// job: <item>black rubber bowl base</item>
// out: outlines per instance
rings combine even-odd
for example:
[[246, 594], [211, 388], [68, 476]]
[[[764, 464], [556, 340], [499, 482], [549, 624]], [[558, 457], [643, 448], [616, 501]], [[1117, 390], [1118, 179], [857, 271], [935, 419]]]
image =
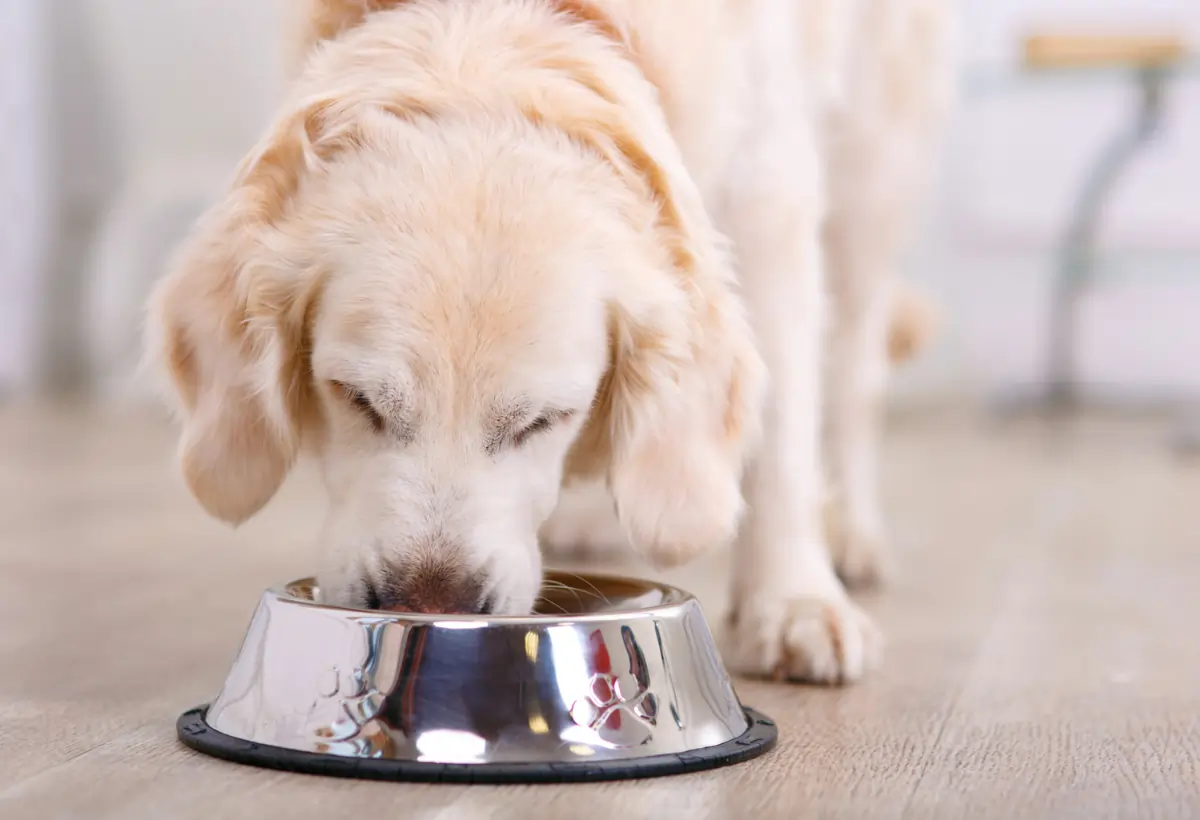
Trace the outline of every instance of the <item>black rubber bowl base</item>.
[[287, 749], [238, 739], [215, 730], [206, 721], [207, 705], [184, 712], [177, 721], [177, 736], [187, 746], [199, 752], [231, 762], [278, 770], [317, 775], [401, 782], [434, 782], [463, 784], [566, 783], [644, 778], [703, 771], [740, 763], [765, 754], [775, 746], [778, 734], [775, 722], [753, 709], [745, 708], [750, 725], [744, 735], [720, 745], [679, 754], [663, 754], [633, 760], [553, 763], [506, 763], [450, 764], [368, 758], [354, 758]]

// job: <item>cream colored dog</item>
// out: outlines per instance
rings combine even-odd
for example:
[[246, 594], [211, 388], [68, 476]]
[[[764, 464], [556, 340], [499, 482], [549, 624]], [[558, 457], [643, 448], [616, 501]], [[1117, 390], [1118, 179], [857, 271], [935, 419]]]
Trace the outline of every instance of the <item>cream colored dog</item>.
[[[541, 578], [538, 536], [572, 479], [602, 481], [624, 538], [661, 565], [736, 541], [730, 663], [743, 672], [814, 681], [848, 681], [862, 674], [878, 651], [875, 629], [849, 599], [837, 575], [869, 580], [882, 564], [882, 523], [874, 493], [874, 413], [886, 372], [889, 327], [901, 344], [913, 327], [894, 325], [890, 275], [943, 98], [943, 0], [310, 0], [299, 18], [298, 78], [273, 127], [244, 163], [228, 196], [208, 214], [153, 297], [150, 347], [170, 375], [183, 420], [181, 470], [208, 512], [236, 524], [268, 502], [302, 450], [318, 457], [331, 498], [320, 586], [334, 603], [399, 610], [522, 613], [533, 607]], [[822, 533], [822, 462], [836, 486], [831, 542]], [[820, 452], [822, 404], [830, 407], [826, 456]], [[827, 283], [835, 309], [831, 324], [823, 307]]]

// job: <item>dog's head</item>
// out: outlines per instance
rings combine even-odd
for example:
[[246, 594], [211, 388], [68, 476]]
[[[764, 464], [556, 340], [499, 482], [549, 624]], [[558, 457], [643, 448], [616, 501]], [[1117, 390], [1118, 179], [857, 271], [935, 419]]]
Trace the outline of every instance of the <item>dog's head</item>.
[[541, 581], [537, 531], [553, 510], [565, 470], [604, 474], [631, 541], [660, 563], [677, 561], [730, 539], [740, 516], [740, 467], [755, 426], [763, 373], [714, 234], [661, 122], [639, 122], [605, 101], [593, 109], [560, 105], [544, 116], [434, 117], [366, 106], [306, 102], [291, 109], [244, 164], [230, 193], [205, 218], [152, 298], [150, 347], [163, 361], [182, 415], [181, 468], [192, 492], [212, 515], [235, 524], [253, 515], [272, 497], [302, 450], [320, 460], [331, 503], [323, 533], [322, 589], [332, 603], [420, 611], [526, 612], [533, 606]]

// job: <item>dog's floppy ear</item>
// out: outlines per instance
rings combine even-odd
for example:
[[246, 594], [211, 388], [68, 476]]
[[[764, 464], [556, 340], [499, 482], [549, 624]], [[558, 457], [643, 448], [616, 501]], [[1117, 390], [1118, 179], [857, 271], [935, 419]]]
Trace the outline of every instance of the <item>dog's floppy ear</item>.
[[741, 489], [742, 465], [757, 438], [766, 374], [743, 311], [729, 257], [659, 111], [635, 96], [610, 105], [622, 95], [607, 87], [595, 98], [606, 101], [582, 108], [557, 123], [579, 141], [605, 156], [635, 191], [644, 208], [631, 218], [643, 224], [652, 250], [620, 274], [611, 303], [611, 364], [589, 421], [567, 468], [584, 472], [605, 471], [618, 516], [634, 545], [658, 565], [676, 564], [708, 549], [724, 545], [735, 536], [743, 505]]
[[183, 246], [172, 270], [156, 287], [150, 299], [145, 352], [165, 370], [183, 425], [179, 454], [181, 468], [190, 490], [210, 514], [236, 524], [253, 515], [272, 498], [298, 454], [301, 414], [310, 389], [305, 320], [316, 278], [281, 263], [270, 248], [275, 228], [304, 174], [330, 146], [313, 137], [320, 111], [309, 111], [285, 117], [245, 161], [225, 199], [210, 210]]

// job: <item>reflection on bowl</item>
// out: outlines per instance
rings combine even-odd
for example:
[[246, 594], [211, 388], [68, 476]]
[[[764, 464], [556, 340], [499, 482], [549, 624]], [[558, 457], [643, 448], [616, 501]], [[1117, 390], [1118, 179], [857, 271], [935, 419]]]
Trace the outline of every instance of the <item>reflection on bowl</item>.
[[774, 742], [774, 725], [740, 704], [715, 648], [699, 604], [692, 595], [667, 585], [620, 577], [550, 573], [538, 613], [527, 617], [401, 614], [323, 606], [311, 578], [266, 591], [223, 688], [211, 706], [186, 713], [180, 720], [180, 738], [196, 749], [230, 759], [280, 768], [391, 779], [562, 780], [633, 776], [708, 768], [765, 752]]

